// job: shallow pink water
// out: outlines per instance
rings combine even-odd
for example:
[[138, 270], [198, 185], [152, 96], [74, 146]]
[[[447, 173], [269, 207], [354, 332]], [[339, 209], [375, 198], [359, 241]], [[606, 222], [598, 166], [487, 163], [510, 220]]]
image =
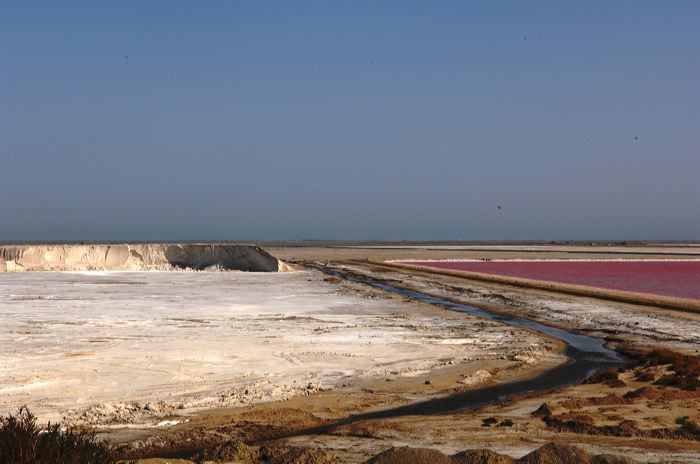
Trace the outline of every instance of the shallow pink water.
[[406, 262], [410, 264], [445, 269], [523, 278], [607, 289], [628, 291], [700, 300], [700, 260], [696, 261], [510, 261], [466, 262], [418, 261]]

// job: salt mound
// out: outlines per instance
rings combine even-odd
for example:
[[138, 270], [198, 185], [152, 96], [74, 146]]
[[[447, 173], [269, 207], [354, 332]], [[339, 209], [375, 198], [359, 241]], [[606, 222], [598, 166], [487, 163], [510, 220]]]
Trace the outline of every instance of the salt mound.
[[127, 271], [188, 269], [201, 270], [233, 270], [259, 272], [282, 272], [292, 270], [287, 264], [277, 259], [261, 248], [254, 245], [224, 244], [191, 244], [88, 244], [50, 245], [13, 245], [0, 247], [0, 272], [37, 271], [123, 270]]

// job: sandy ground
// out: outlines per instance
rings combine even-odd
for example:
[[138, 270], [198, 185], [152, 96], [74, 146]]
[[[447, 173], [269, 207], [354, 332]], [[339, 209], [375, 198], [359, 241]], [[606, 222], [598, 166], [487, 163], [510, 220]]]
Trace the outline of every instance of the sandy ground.
[[[326, 424], [354, 413], [404, 404], [407, 390], [422, 395], [443, 391], [456, 383], [454, 369], [449, 367], [435, 370], [420, 377], [416, 383], [402, 377], [392, 382], [372, 381], [362, 382], [362, 388], [345, 391], [325, 391], [276, 403], [260, 404], [231, 409], [220, 409], [193, 416], [189, 423], [151, 433], [136, 431], [120, 435], [124, 440], [140, 442], [139, 446], [181, 444], [194, 440], [218, 442], [224, 439], [242, 439], [248, 442], [272, 446], [309, 448], [321, 447], [344, 463], [361, 463], [394, 445], [435, 449], [450, 454], [467, 449], [486, 448], [518, 458], [551, 441], [576, 445], [594, 453], [612, 453], [631, 457], [639, 462], [694, 463], [700, 461], [697, 440], [651, 438], [639, 435], [654, 429], [677, 430], [677, 418], [686, 416], [695, 421], [700, 420], [700, 391], [689, 392], [670, 387], [655, 386], [651, 381], [639, 381], [633, 368], [619, 374], [620, 383], [614, 386], [596, 383], [577, 385], [537, 394], [525, 394], [474, 410], [450, 414], [406, 416], [387, 419], [362, 420], [321, 433], [308, 433], [280, 439], [273, 437]], [[612, 428], [608, 436], [553, 430], [541, 417], [532, 414], [546, 403], [556, 417], [563, 417]], [[667, 372], [664, 365], [647, 369], [660, 375]], [[624, 396], [641, 389], [646, 392], [627, 401]], [[431, 385], [425, 385], [422, 379], [431, 379]], [[620, 425], [633, 422], [631, 428]], [[528, 371], [517, 371], [521, 377]], [[510, 376], [497, 381], [514, 379]]]
[[[598, 384], [587, 384], [569, 387], [542, 395], [528, 396], [462, 413], [430, 416], [411, 416], [399, 418], [365, 421], [342, 427], [324, 435], [295, 437], [285, 441], [288, 446], [321, 446], [345, 462], [359, 463], [392, 446], [405, 446], [431, 448], [450, 454], [467, 449], [486, 448], [518, 458], [550, 441], [573, 444], [594, 453], [609, 453], [625, 455], [641, 462], [662, 462], [695, 463], [700, 461], [697, 441], [652, 439], [636, 436], [593, 436], [587, 434], [555, 431], [548, 427], [541, 418], [532, 414], [544, 403], [550, 405], [556, 415], [575, 417], [580, 416], [594, 424], [614, 426], [624, 421], [634, 421], [641, 430], [664, 428], [674, 430], [679, 426], [674, 422], [678, 417], [687, 416], [695, 420], [700, 419], [700, 393], [691, 394], [670, 388], [665, 390], [679, 394], [679, 398], [663, 401], [653, 398], [639, 398], [627, 404], [604, 404], [588, 404], [590, 398], [619, 397], [643, 387], [664, 390], [649, 383], [636, 381], [631, 371], [619, 375], [624, 385], [614, 388]], [[484, 420], [495, 419], [493, 426], [484, 426]]]
[[205, 272], [61, 272], [0, 275], [0, 384], [0, 413], [9, 413], [26, 404], [43, 420], [62, 420], [74, 424], [169, 425], [198, 410], [281, 400], [367, 379], [413, 377], [443, 366], [460, 366], [460, 375], [470, 382], [481, 377], [469, 378], [486, 359], [501, 367], [536, 364], [549, 354], [545, 340], [530, 333], [464, 315], [356, 289], [352, 284], [325, 281], [322, 274], [314, 272], [273, 273]]

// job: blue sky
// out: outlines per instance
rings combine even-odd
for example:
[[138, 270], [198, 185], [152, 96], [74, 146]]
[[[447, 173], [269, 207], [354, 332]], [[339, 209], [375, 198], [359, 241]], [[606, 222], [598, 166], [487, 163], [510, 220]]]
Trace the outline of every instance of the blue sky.
[[175, 1], [73, 2], [0, 1], [0, 240], [319, 239], [540, 239], [700, 239], [700, 2], [455, 2], [242, 2], [179, 2]]

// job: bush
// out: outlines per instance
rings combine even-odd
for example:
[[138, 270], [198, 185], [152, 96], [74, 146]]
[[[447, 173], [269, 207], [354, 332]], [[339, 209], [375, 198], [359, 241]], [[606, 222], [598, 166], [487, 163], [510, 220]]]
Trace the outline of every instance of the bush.
[[676, 423], [681, 426], [679, 430], [689, 433], [693, 435], [700, 435], [700, 425], [691, 420], [688, 416], [684, 416], [676, 419]]
[[671, 374], [669, 375], [665, 375], [658, 379], [654, 384], [658, 385], [669, 386], [675, 387], [680, 389], [689, 391], [693, 391], [700, 388], [700, 380], [696, 376], [686, 375], [679, 375]]
[[60, 424], [49, 424], [44, 428], [37, 427], [36, 418], [27, 408], [23, 406], [15, 416], [0, 417], [0, 464], [112, 464], [116, 463], [115, 453], [109, 444], [97, 440], [94, 432], [83, 430], [62, 430]]
[[494, 417], [490, 417], [482, 420], [482, 426], [485, 427], [490, 427], [498, 423], [498, 419], [497, 419]]
[[668, 349], [661, 349], [650, 352], [646, 357], [646, 359], [649, 363], [659, 365], [670, 364], [670, 370], [673, 370], [677, 375], [688, 376], [694, 376], [696, 377], [700, 375], [700, 357], [678, 353]]
[[588, 380], [588, 383], [604, 383], [618, 381], [619, 379], [619, 371], [614, 368], [605, 368], [597, 370]]
[[658, 385], [671, 386], [690, 391], [700, 388], [700, 357], [696, 356], [683, 354], [667, 349], [659, 349], [651, 352], [640, 357], [639, 361], [647, 365], [662, 365], [669, 364], [669, 374], [664, 375], [654, 383]]
[[514, 425], [514, 424], [513, 420], [509, 419], [505, 419], [498, 424], [498, 427], [513, 427]]

